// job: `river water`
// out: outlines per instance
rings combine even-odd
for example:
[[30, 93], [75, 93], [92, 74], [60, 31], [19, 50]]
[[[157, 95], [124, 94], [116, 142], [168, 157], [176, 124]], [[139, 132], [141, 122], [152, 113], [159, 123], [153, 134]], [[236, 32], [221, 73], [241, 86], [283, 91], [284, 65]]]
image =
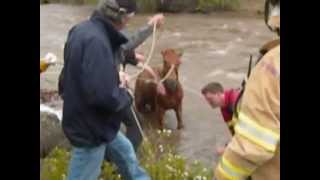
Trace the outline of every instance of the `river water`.
[[[180, 77], [185, 93], [183, 104], [183, 120], [185, 124], [185, 128], [180, 131], [174, 130], [176, 126], [176, 120], [173, 112], [169, 112], [165, 115], [167, 128], [172, 129], [179, 137], [176, 142], [179, 152], [186, 156], [190, 160], [198, 159], [209, 165], [216, 163], [218, 159], [214, 152], [217, 145], [221, 145], [227, 142], [230, 138], [226, 125], [224, 124], [219, 110], [214, 110], [209, 107], [201, 96], [200, 91], [203, 85], [211, 81], [217, 81], [222, 83], [225, 88], [235, 88], [240, 87], [241, 82], [246, 73], [250, 54], [256, 55], [259, 48], [263, 43], [275, 37], [265, 26], [262, 16], [248, 13], [229, 13], [215, 13], [208, 15], [182, 14], [166, 14], [166, 22], [164, 27], [157, 34], [156, 49], [151, 64], [159, 64], [161, 61], [160, 51], [166, 48], [182, 48], [184, 52], [180, 69]], [[40, 80], [41, 88], [48, 89], [56, 89], [57, 83], [58, 75], [62, 67], [63, 47], [69, 29], [75, 24], [88, 18], [93, 8], [89, 6], [75, 6], [51, 4], [49, 5], [40, 5], [40, 56], [42, 57], [48, 52], [53, 52], [58, 56], [60, 64], [51, 68], [42, 75]], [[137, 15], [129, 25], [129, 29], [134, 29], [146, 23], [149, 15]], [[143, 53], [147, 56], [151, 43], [151, 37], [136, 50]], [[130, 68], [129, 73], [137, 72], [134, 68]]]

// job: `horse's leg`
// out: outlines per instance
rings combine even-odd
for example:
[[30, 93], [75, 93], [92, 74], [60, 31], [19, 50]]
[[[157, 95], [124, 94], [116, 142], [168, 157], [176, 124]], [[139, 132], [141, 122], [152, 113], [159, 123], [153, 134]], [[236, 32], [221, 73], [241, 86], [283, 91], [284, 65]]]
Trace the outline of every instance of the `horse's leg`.
[[182, 129], [184, 126], [182, 120], [182, 104], [180, 103], [179, 105], [175, 110], [177, 120], [178, 124], [177, 130], [178, 129]]
[[159, 125], [159, 127], [162, 131], [164, 128], [164, 116], [165, 112], [163, 108], [159, 107], [158, 109], [157, 107], [157, 114]]

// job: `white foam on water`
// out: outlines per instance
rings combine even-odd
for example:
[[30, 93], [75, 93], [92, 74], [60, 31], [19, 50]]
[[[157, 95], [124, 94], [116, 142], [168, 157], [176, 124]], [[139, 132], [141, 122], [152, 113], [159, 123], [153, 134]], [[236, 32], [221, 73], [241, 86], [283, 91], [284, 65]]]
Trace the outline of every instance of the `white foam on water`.
[[215, 54], [222, 55], [226, 55], [227, 54], [227, 50], [215, 50], [213, 51], [208, 52], [211, 54], [217, 55]]
[[222, 29], [228, 29], [230, 27], [226, 24], [225, 23], [222, 27]]
[[244, 22], [241, 21], [237, 22], [238, 27], [239, 26], [242, 26], [244, 24], [242, 23]]
[[261, 35], [260, 34], [260, 32], [255, 32], [254, 34], [257, 36]]
[[187, 81], [187, 77], [183, 76], [180, 76], [180, 80], [182, 84], [183, 83]]
[[244, 40], [242, 38], [238, 37], [236, 40], [236, 42], [242, 42]]
[[246, 28], [241, 28], [241, 32], [244, 33], [248, 32], [248, 29]]
[[175, 32], [177, 33], [173, 33], [173, 36], [180, 37], [181, 37], [181, 33], [179, 32]]
[[207, 77], [212, 77], [223, 74], [226, 72], [224, 70], [218, 69], [219, 70], [215, 70], [213, 71], [208, 74], [207, 73]]
[[244, 78], [245, 78], [246, 74], [244, 73], [236, 73], [230, 72], [226, 74], [226, 77], [230, 79], [236, 80], [240, 80]]
[[46, 105], [42, 104], [40, 104], [40, 112], [46, 112], [51, 114], [55, 114], [57, 116], [61, 123], [62, 119], [62, 110], [56, 110]]
[[218, 55], [224, 56], [225, 55], [233, 48], [234, 44], [234, 42], [230, 41], [225, 49], [214, 50], [209, 52], [209, 54]]

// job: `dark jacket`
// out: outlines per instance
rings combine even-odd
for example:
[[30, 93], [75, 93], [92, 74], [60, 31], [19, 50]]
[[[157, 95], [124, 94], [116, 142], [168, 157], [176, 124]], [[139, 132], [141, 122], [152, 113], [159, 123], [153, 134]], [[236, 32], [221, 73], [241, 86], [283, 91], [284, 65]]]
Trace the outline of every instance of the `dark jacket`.
[[[130, 64], [136, 66], [138, 62], [137, 61], [135, 57], [135, 48], [136, 48], [141, 44], [151, 35], [153, 30], [153, 26], [151, 25], [145, 25], [133, 33], [130, 33], [125, 29], [120, 32], [128, 39], [127, 43], [121, 45], [121, 50], [116, 53], [115, 57], [117, 60], [119, 64], [123, 64], [125, 68], [126, 64]], [[64, 69], [63, 67], [59, 76], [58, 86], [58, 90], [59, 94], [63, 99], [63, 87], [62, 83], [64, 74]]]
[[117, 69], [117, 63], [115, 57], [119, 50], [121, 45], [127, 42], [127, 39], [112, 26], [110, 22], [95, 12], [90, 19], [75, 26], [70, 30], [65, 46], [64, 55], [65, 64], [64, 69], [64, 76], [62, 81], [64, 102], [63, 107], [63, 116], [62, 125], [65, 134], [70, 141], [72, 145], [79, 147], [90, 147], [99, 145], [106, 142], [107, 143], [113, 140], [119, 130], [123, 112], [130, 106], [133, 101], [125, 89], [119, 88], [119, 77]]

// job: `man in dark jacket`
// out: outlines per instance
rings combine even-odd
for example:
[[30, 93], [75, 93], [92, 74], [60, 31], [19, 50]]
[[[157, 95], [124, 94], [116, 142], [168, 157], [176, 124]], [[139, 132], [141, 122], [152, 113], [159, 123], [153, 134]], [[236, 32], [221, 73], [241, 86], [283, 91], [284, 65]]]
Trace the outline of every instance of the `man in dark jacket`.
[[[129, 33], [126, 29], [121, 29], [121, 33], [127, 37], [128, 41], [124, 44], [121, 45], [120, 49], [115, 56], [118, 61], [119, 65], [123, 63], [124, 67], [128, 64], [141, 68], [145, 59], [143, 55], [135, 52], [135, 49], [147, 39], [152, 33], [154, 24], [156, 24], [158, 29], [163, 23], [165, 17], [161, 14], [157, 14], [149, 19], [148, 23], [137, 30], [133, 33]], [[133, 144], [135, 151], [137, 150], [142, 141], [142, 136], [140, 132], [137, 124], [131, 111], [129, 109], [123, 120], [126, 126], [126, 135], [129, 140]], [[62, 85], [64, 74], [64, 67], [60, 73], [58, 87], [60, 96], [63, 98], [63, 85]], [[147, 66], [146, 70], [152, 69]]]
[[101, 0], [96, 11], [93, 14], [90, 19], [74, 26], [69, 32], [64, 54], [65, 58], [65, 66], [63, 84], [64, 88], [63, 95], [64, 100], [62, 125], [65, 134], [73, 146], [72, 157], [70, 163], [68, 178], [70, 180], [96, 180], [100, 173], [100, 169], [106, 151], [108, 156], [118, 167], [120, 173], [124, 179], [129, 179], [140, 180], [150, 179], [144, 170], [140, 167], [131, 143], [119, 130], [124, 113], [131, 106], [132, 100], [130, 96], [125, 89], [119, 87], [120, 83], [119, 75], [117, 69], [118, 62], [115, 57], [119, 51], [121, 45], [127, 42], [127, 39], [118, 31], [124, 28], [130, 16], [135, 10], [136, 6], [134, 0]]

